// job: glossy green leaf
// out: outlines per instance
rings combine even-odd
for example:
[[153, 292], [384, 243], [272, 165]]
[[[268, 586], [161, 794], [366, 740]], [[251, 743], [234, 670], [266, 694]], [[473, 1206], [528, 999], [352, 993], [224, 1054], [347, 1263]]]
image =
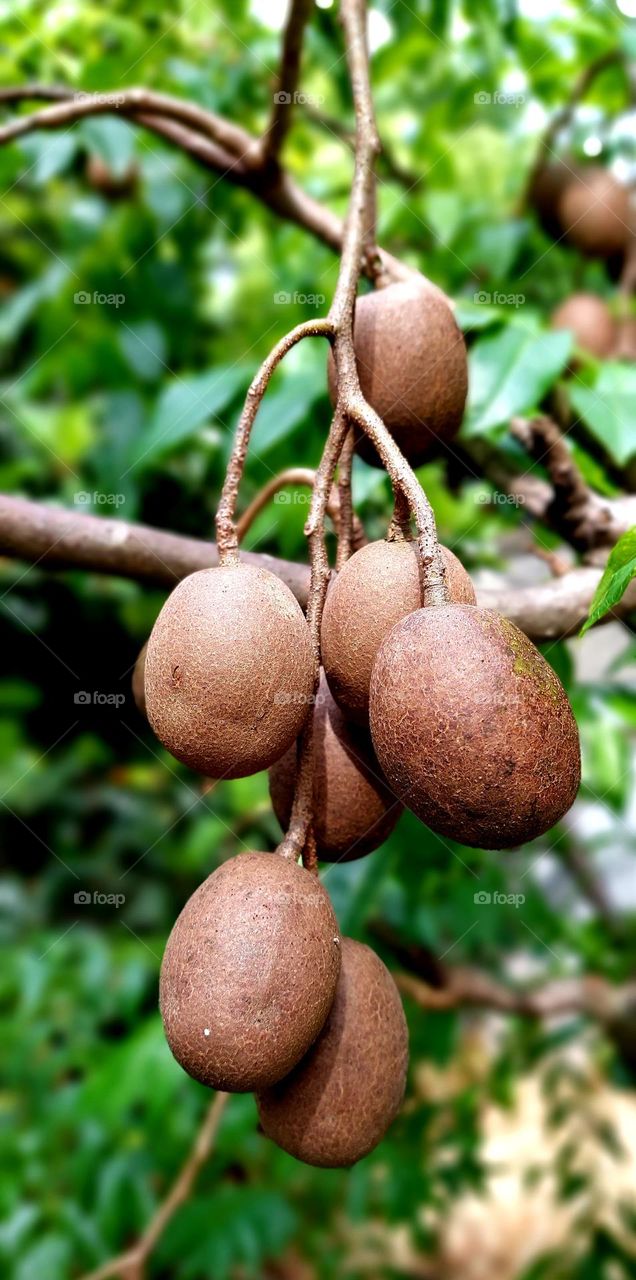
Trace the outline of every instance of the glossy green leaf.
[[603, 446], [610, 458], [620, 466], [624, 466], [636, 452], [636, 415], [633, 408], [636, 403], [636, 366], [627, 363], [605, 362], [601, 367], [594, 386], [588, 386], [576, 381], [572, 383], [569, 390], [572, 404], [577, 414], [582, 418], [592, 434]]
[[581, 630], [582, 635], [616, 605], [621, 599], [630, 583], [636, 575], [636, 525], [624, 534], [612, 549], [602, 576], [591, 603], [588, 617]]
[[505, 423], [515, 414], [527, 413], [537, 408], [544, 396], [565, 368], [571, 349], [571, 339], [568, 333], [540, 334], [529, 332], [517, 324], [510, 324], [499, 333], [482, 337], [476, 342], [469, 356], [469, 398], [463, 431], [466, 437], [479, 436]]

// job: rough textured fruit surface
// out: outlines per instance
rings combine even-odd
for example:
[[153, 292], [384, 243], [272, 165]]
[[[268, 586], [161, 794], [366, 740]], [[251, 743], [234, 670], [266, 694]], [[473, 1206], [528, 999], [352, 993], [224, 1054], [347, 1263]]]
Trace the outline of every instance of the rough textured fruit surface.
[[189, 899], [173, 927], [163, 958], [160, 983], [160, 1004], [167, 1041], [176, 1059], [191, 1076], [212, 1088], [245, 1092], [270, 1085], [292, 1069], [320, 1033], [333, 1001], [341, 963], [341, 943], [337, 922], [328, 896], [317, 877], [279, 854], [252, 852], [239, 855], [219, 867]]
[[575, 345], [600, 359], [606, 358], [614, 349], [617, 338], [617, 329], [613, 318], [605, 302], [595, 294], [580, 293], [573, 295], [556, 309], [551, 320], [552, 328], [570, 330], [573, 334]]
[[[402, 805], [390, 791], [381, 773], [368, 732], [347, 722], [334, 700], [322, 674], [314, 716], [314, 823], [319, 859], [327, 861], [350, 861], [365, 855], [381, 845], [393, 829], [402, 811]], [[270, 768], [269, 787], [274, 810], [283, 830], [287, 830], [291, 814], [296, 774], [296, 746]]]
[[[407, 459], [414, 465], [422, 463], [435, 440], [448, 441], [455, 436], [461, 423], [467, 392], [467, 362], [464, 340], [445, 295], [431, 283], [416, 281], [392, 285], [361, 297], [356, 302], [354, 340], [361, 387], [365, 398], [382, 418]], [[382, 465], [373, 448], [362, 434], [357, 441], [357, 452], [374, 465]], [[330, 393], [334, 404], [337, 386], [334, 363], [330, 355], [329, 370]]]
[[330, 1168], [351, 1166], [379, 1144], [396, 1115], [403, 1099], [408, 1061], [408, 1032], [399, 994], [389, 971], [370, 948], [346, 937], [342, 941], [342, 966], [334, 1003], [322, 1033], [311, 1050], [287, 1078], [257, 1096], [260, 1121], [265, 1133], [287, 1152], [310, 1165]]
[[601, 167], [589, 167], [582, 170], [577, 178], [565, 187], [558, 201], [558, 214], [561, 225], [569, 241], [583, 253], [591, 256], [608, 257], [623, 250], [626, 246], [629, 235], [630, 217], [629, 193], [627, 188], [618, 182], [611, 173]]
[[216, 778], [242, 777], [268, 767], [286, 751], [300, 731], [311, 706], [314, 669], [310, 635], [304, 615], [288, 587], [266, 569], [241, 565], [200, 570], [183, 580], [172, 593], [161, 610], [148, 642], [145, 670], [145, 690], [148, 718], [157, 736], [172, 754], [195, 770]]
[[[418, 565], [413, 543], [377, 541], [364, 546], [348, 560], [330, 586], [324, 609], [321, 636], [322, 661], [332, 694], [347, 716], [363, 726], [368, 724], [369, 692], [372, 668], [380, 645], [396, 622], [421, 607], [421, 589]], [[442, 548], [451, 600], [460, 603], [475, 604], [475, 593], [471, 579], [455, 555], [446, 548]]]
[[552, 827], [572, 805], [581, 779], [578, 730], [566, 694], [553, 670], [530, 641], [512, 622], [491, 611], [462, 604], [421, 609], [396, 625], [381, 646], [372, 674], [370, 708], [371, 731], [376, 752], [390, 785], [419, 818], [437, 832], [476, 847], [505, 848], [530, 840]]
[[148, 642], [146, 642], [140, 651], [133, 670], [132, 681], [132, 687], [133, 697], [138, 710], [143, 716], [147, 715], [145, 697], [145, 664]]

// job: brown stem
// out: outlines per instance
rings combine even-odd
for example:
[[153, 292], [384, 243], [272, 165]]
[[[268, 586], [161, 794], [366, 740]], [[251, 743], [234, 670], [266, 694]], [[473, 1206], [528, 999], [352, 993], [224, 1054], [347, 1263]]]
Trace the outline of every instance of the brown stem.
[[[257, 494], [237, 521], [238, 539], [242, 542], [254, 521], [275, 495], [287, 486], [307, 486], [313, 489], [317, 472], [313, 469], [301, 467], [289, 467], [270, 479]], [[327, 505], [327, 514], [331, 519], [337, 531], [341, 529], [342, 519], [340, 495], [338, 490], [333, 487]], [[356, 550], [365, 543], [366, 539], [363, 526], [358, 517], [352, 512], [352, 542]]]
[[480, 970], [460, 966], [446, 971], [443, 987], [435, 987], [411, 973], [394, 973], [395, 980], [402, 993], [426, 1010], [444, 1010], [468, 1006], [477, 1007], [528, 1017], [539, 1018], [555, 1017], [570, 1014], [583, 1014], [611, 1027], [621, 1014], [632, 1010], [636, 999], [636, 983], [630, 982], [618, 988], [600, 976], [593, 975], [555, 980], [533, 990], [515, 991]]
[[[224, 179], [246, 189], [277, 215], [302, 227], [337, 253], [342, 249], [343, 224], [340, 218], [299, 187], [287, 173], [265, 161], [258, 139], [235, 124], [208, 112], [203, 112], [205, 119], [201, 128], [184, 125], [180, 101], [161, 94], [162, 102], [167, 103], [166, 112], [157, 110], [157, 95], [152, 95], [152, 109], [128, 109], [129, 118], [177, 146], [205, 167], [219, 173]], [[69, 107], [69, 117], [64, 123], [72, 124], [74, 103], [92, 96], [62, 87], [27, 84], [3, 89], [0, 93], [0, 101], [11, 103], [36, 99], [52, 99]], [[386, 282], [411, 279], [417, 272], [378, 247], [371, 259], [366, 254], [361, 269], [373, 281], [380, 272]], [[39, 113], [20, 118], [21, 136], [38, 126], [33, 123]], [[123, 95], [116, 90], [100, 96], [113, 101]], [[0, 131], [0, 143], [11, 139]], [[118, 111], [117, 107], [111, 104], [110, 111]]]
[[356, 115], [356, 158], [351, 200], [346, 224], [340, 275], [330, 314], [335, 330], [334, 354], [338, 383], [339, 406], [350, 422], [359, 426], [373, 443], [396, 490], [400, 490], [408, 501], [417, 524], [418, 544], [424, 588], [423, 603], [429, 605], [446, 603], [448, 596], [445, 571], [438, 540], [432, 509], [412, 470], [382, 421], [363, 397], [359, 381], [353, 341], [353, 313], [365, 235], [365, 223], [373, 181], [373, 166], [379, 147], [369, 83], [365, 33], [365, 11], [361, 0], [349, 0], [341, 6]]
[[352, 499], [352, 469], [355, 439], [354, 432], [349, 428], [340, 456], [338, 474], [338, 497], [339, 509], [338, 542], [336, 560], [336, 570], [339, 571], [344, 563], [348, 560], [354, 550], [360, 545], [357, 537], [356, 522]]
[[146, 1263], [169, 1222], [182, 1204], [188, 1199], [201, 1169], [211, 1155], [222, 1115], [229, 1098], [227, 1093], [217, 1093], [208, 1108], [189, 1154], [167, 1196], [161, 1204], [138, 1242], [129, 1249], [85, 1276], [82, 1280], [107, 1280], [118, 1275], [122, 1280], [136, 1280], [143, 1277]]
[[387, 541], [391, 542], [398, 541], [407, 541], [411, 539], [411, 513], [408, 501], [403, 493], [399, 489], [394, 496], [394, 510], [387, 533]]
[[332, 337], [333, 327], [329, 319], [324, 318], [304, 322], [284, 336], [276, 345], [267, 357], [250, 385], [235, 437], [216, 517], [216, 530], [221, 564], [238, 563], [238, 532], [235, 513], [239, 487], [243, 472], [252, 428], [259, 408], [272, 375], [280, 362], [293, 346], [306, 337], [313, 336]]
[[265, 162], [276, 161], [281, 152], [284, 141], [290, 127], [299, 77], [304, 32], [312, 9], [312, 0], [289, 0], [289, 9], [283, 37], [280, 63], [273, 100], [273, 107], [269, 126], [263, 139], [263, 154]]
[[[347, 433], [348, 425], [343, 413], [336, 411], [315, 479], [309, 516], [305, 528], [310, 550], [311, 574], [307, 616], [315, 659], [314, 698], [318, 692], [320, 673], [320, 635], [323, 611], [330, 575], [325, 539], [324, 524], [328, 499], [339, 458]], [[306, 866], [315, 867], [315, 842], [312, 830], [313, 802], [313, 754], [314, 716], [313, 711], [307, 721], [300, 738], [296, 787], [288, 832], [280, 849], [290, 857], [303, 853]]]
[[[224, 118], [187, 101], [140, 87], [103, 93], [84, 94], [69, 90], [63, 98], [61, 90], [57, 90], [57, 102], [31, 114], [20, 117], [0, 127], [0, 146], [36, 130], [63, 128], [83, 118], [100, 114], [119, 113], [126, 116], [139, 114], [156, 115], [179, 122], [203, 134], [235, 157], [244, 157], [253, 152], [253, 141], [244, 130]], [[11, 91], [5, 91], [6, 102]]]
[[[17, 497], [0, 495], [0, 556], [16, 558], [46, 569], [76, 569], [121, 577], [146, 584], [171, 588], [187, 574], [220, 563], [216, 544], [125, 521], [92, 516], [79, 511], [68, 511]], [[478, 588], [479, 603], [508, 617], [538, 644], [579, 633], [602, 574], [602, 566], [591, 565], [573, 569], [564, 576], [530, 587], [514, 587], [502, 579], [499, 584]], [[309, 567], [262, 553], [240, 552], [241, 561], [267, 568], [287, 584], [303, 608], [308, 603]], [[636, 609], [636, 583], [632, 583], [615, 609], [596, 625], [602, 625], [616, 617], [622, 618]]]
[[[393, 180], [406, 188], [409, 193], [416, 189], [421, 187], [424, 182], [424, 177], [409, 170], [402, 166], [390, 150], [385, 139], [382, 139], [381, 151], [378, 157], [377, 168], [385, 178]], [[355, 149], [355, 132], [340, 120], [308, 105], [304, 109], [304, 113], [309, 120], [320, 128], [340, 139], [351, 150]]]

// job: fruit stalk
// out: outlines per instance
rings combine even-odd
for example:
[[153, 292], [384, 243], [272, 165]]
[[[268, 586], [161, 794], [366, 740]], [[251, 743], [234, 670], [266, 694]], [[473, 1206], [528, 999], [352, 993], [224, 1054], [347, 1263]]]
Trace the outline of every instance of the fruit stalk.
[[216, 529], [220, 564], [238, 564], [238, 537], [236, 517], [236, 503], [245, 463], [252, 427], [272, 375], [284, 356], [301, 340], [310, 336], [331, 336], [333, 328], [330, 318], [318, 318], [300, 324], [283, 337], [270, 352], [258, 371], [249, 388], [239, 422], [230, 457], [216, 517]]

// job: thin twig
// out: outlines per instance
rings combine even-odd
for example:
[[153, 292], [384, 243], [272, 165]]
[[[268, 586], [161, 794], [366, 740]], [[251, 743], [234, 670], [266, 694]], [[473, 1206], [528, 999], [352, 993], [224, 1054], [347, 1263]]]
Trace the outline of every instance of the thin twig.
[[304, 31], [312, 8], [312, 0], [289, 0], [289, 9], [283, 37], [280, 62], [270, 122], [262, 141], [262, 148], [265, 162], [276, 162], [281, 152], [284, 141], [290, 126], [299, 78]]
[[300, 341], [309, 336], [332, 337], [333, 325], [328, 318], [318, 318], [298, 325], [279, 341], [264, 361], [249, 388], [233, 444], [216, 517], [216, 530], [221, 564], [238, 563], [238, 532], [235, 512], [239, 488], [243, 473], [252, 428], [260, 405], [264, 397], [272, 375], [285, 355]]
[[223, 1112], [229, 1098], [229, 1094], [218, 1092], [208, 1107], [190, 1152], [168, 1194], [157, 1210], [143, 1234], [135, 1245], [84, 1277], [83, 1280], [107, 1280], [118, 1275], [122, 1280], [142, 1280], [146, 1262], [171, 1219], [184, 1202], [189, 1198], [199, 1173], [211, 1154]]
[[[185, 123], [183, 112], [189, 106], [165, 94], [148, 96], [149, 90], [128, 90], [128, 118], [178, 147], [206, 168], [217, 172], [227, 181], [244, 188], [279, 216], [303, 228], [338, 254], [342, 250], [343, 222], [338, 216], [299, 187], [285, 171], [265, 160], [259, 139], [237, 125], [215, 114], [196, 107], [198, 124], [193, 128]], [[55, 126], [50, 115], [46, 127], [61, 127], [92, 110], [80, 107], [79, 115], [74, 113], [75, 104], [96, 97], [74, 89], [36, 84], [27, 84], [1, 89], [0, 102], [11, 104], [31, 100], [51, 100], [68, 108]], [[418, 273], [378, 246], [371, 258], [366, 254], [361, 269], [373, 281], [381, 274], [385, 281], [410, 280]], [[20, 118], [18, 124], [20, 137], [36, 128], [42, 114], [37, 112]], [[102, 109], [117, 113], [124, 91], [114, 90], [97, 95], [110, 103]], [[134, 109], [130, 95], [136, 93], [147, 95], [142, 100], [153, 107]], [[0, 145], [15, 136], [10, 125], [0, 130]], [[165, 110], [158, 110], [158, 99], [163, 103]], [[188, 113], [194, 127], [195, 116]]]
[[[306, 486], [313, 490], [316, 477], [316, 469], [301, 467], [289, 467], [272, 477], [261, 489], [237, 521], [237, 529], [239, 542], [243, 541], [254, 521], [275, 495], [285, 488], [293, 486]], [[327, 505], [327, 514], [331, 519], [340, 537], [343, 518], [339, 488], [332, 488]], [[350, 516], [352, 523], [352, 544], [355, 550], [365, 544], [366, 539], [362, 523], [352, 510]], [[344, 457], [344, 449], [341, 464]]]
[[342, 566], [360, 544], [356, 526], [358, 522], [353, 508], [352, 491], [352, 468], [355, 440], [355, 433], [350, 429], [347, 434], [340, 456], [338, 475], [338, 495], [339, 507], [338, 542], [336, 560], [336, 569], [340, 570]]

